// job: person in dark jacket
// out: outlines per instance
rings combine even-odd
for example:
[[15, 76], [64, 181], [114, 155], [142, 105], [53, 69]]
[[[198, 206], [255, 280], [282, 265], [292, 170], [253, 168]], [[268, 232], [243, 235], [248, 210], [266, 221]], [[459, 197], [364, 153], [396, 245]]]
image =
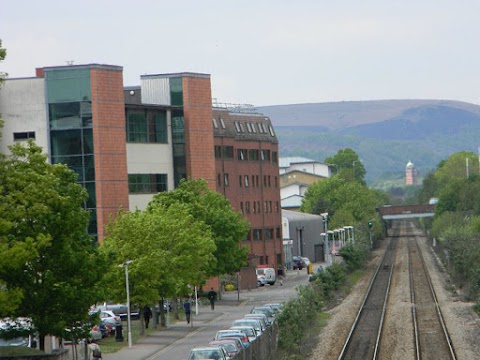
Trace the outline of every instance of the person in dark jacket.
[[190, 323], [191, 311], [191, 304], [189, 299], [187, 299], [183, 304], [184, 309], [187, 322], [188, 323]]
[[150, 320], [152, 317], [152, 311], [151, 309], [147, 304], [144, 308], [143, 314], [144, 316], [145, 328], [149, 329], [148, 328]]
[[216, 293], [212, 287], [208, 294], [208, 298], [210, 301], [211, 309], [214, 310], [214, 305], [217, 293], [216, 295]]

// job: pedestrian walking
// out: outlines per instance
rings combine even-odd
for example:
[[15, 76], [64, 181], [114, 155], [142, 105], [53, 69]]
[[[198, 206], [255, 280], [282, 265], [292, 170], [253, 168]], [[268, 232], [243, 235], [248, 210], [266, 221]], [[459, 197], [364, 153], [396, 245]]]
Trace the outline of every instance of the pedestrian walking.
[[187, 299], [183, 304], [184, 309], [187, 322], [188, 323], [190, 323], [191, 313], [191, 304], [189, 299]]
[[208, 297], [210, 301], [211, 309], [212, 310], [214, 310], [214, 306], [216, 295], [217, 295], [213, 288], [214, 287], [212, 287], [208, 294]]
[[102, 359], [102, 356], [100, 347], [95, 341], [91, 341], [88, 345], [89, 355], [91, 355], [91, 358], [95, 360]]
[[147, 304], [144, 308], [143, 312], [144, 318], [145, 328], [147, 328], [148, 330], [150, 320], [152, 317], [152, 311], [151, 309]]

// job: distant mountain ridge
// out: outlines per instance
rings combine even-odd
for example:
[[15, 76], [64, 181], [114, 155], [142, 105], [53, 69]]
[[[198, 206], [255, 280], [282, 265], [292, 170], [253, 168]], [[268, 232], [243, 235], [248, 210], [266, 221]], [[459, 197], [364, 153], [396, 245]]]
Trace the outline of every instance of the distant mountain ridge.
[[423, 106], [441, 106], [460, 109], [474, 113], [480, 114], [480, 106], [473, 104], [464, 102], [449, 100], [382, 100], [360, 101], [349, 101], [322, 103], [314, 103], [266, 106], [256, 108], [262, 113], [270, 117], [275, 126], [292, 126], [296, 125], [309, 126], [323, 126], [328, 129], [333, 130], [338, 130], [364, 124], [376, 123], [397, 117], [407, 110]]
[[340, 149], [350, 147], [358, 153], [367, 171], [367, 181], [371, 185], [396, 178], [401, 179], [405, 174], [405, 167], [408, 161], [413, 161], [421, 176], [434, 169], [440, 160], [445, 159], [453, 153], [464, 150], [476, 152], [480, 143], [480, 106], [464, 102], [447, 100], [373, 100], [371, 101], [349, 101], [334, 103], [299, 104], [258, 107], [259, 111], [270, 117], [280, 141], [280, 156], [303, 156], [322, 161]]

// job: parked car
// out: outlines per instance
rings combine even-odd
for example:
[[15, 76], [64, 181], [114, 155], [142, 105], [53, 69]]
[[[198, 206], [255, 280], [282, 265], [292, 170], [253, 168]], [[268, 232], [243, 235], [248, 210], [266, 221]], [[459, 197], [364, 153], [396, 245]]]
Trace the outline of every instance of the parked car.
[[239, 330], [221, 330], [217, 332], [214, 340], [218, 340], [230, 338], [237, 338], [241, 340], [242, 342], [243, 347], [245, 347], [245, 348], [250, 346], [250, 342], [247, 335], [243, 332]]
[[273, 323], [275, 319], [275, 314], [272, 308], [268, 306], [256, 306], [251, 310], [251, 314], [262, 314], [266, 315], [268, 324], [270, 325], [273, 324]]
[[229, 357], [233, 358], [238, 354], [241, 352], [243, 347], [241, 343], [239, 344], [236, 340], [232, 339], [225, 339], [223, 340], [215, 340], [210, 342], [209, 345], [212, 346], [218, 346], [222, 347], [226, 350]]
[[261, 323], [262, 328], [262, 332], [264, 332], [269, 325], [267, 317], [265, 314], [245, 314], [244, 317], [246, 319], [256, 319], [260, 321]]
[[250, 342], [252, 342], [256, 340], [258, 336], [256, 331], [254, 327], [250, 326], [233, 326], [229, 328], [233, 330], [239, 330], [245, 333], [247, 336]]
[[252, 326], [255, 330], [257, 334], [257, 336], [261, 336], [263, 333], [263, 328], [261, 323], [260, 320], [256, 319], [247, 319], [243, 318], [245, 319], [238, 319], [233, 321], [231, 325], [232, 327], [237, 326]]
[[274, 269], [273, 268], [263, 267], [257, 267], [256, 270], [256, 274], [258, 279], [258, 276], [263, 276], [265, 280], [265, 282], [271, 285], [274, 285], [276, 281], [276, 273]]
[[224, 348], [219, 346], [206, 346], [204, 347], [198, 347], [191, 350], [189, 355], [188, 360], [206, 359], [221, 360], [232, 360]]
[[309, 258], [305, 257], [301, 257], [301, 259], [303, 259], [305, 263], [305, 267], [309, 268], [307, 267], [309, 266], [311, 262], [310, 262]]
[[292, 266], [293, 270], [297, 270], [295, 269], [301, 270], [306, 267], [305, 261], [300, 257], [298, 256], [294, 256], [292, 257], [292, 261], [293, 265]]
[[98, 312], [100, 316], [101, 321], [107, 326], [109, 325], [113, 327], [113, 331], [117, 325], [121, 325], [121, 319], [119, 315], [114, 314], [114, 312], [109, 310], [95, 310], [91, 312], [90, 311], [90, 315], [93, 315]]
[[267, 283], [266, 282], [265, 276], [261, 275], [257, 275], [257, 287], [263, 286]]
[[275, 313], [276, 314], [280, 313], [281, 311], [282, 304], [280, 303], [268, 303], [264, 305], [266, 306], [270, 306], [273, 310]]

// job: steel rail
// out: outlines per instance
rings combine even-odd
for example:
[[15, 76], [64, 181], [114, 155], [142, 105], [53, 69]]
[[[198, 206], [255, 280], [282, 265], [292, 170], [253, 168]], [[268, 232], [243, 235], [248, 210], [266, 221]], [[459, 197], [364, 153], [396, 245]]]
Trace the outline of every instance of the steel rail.
[[[392, 240], [390, 238], [390, 242], [386, 251], [382, 258], [380, 264], [376, 270], [367, 290], [366, 294], [360, 307], [353, 324], [350, 330], [341, 352], [339, 356], [338, 355], [338, 360], [342, 360], [346, 359], [347, 351], [350, 345], [353, 338], [353, 335], [364, 312], [365, 305], [371, 295], [372, 289], [380, 271], [380, 270], [384, 268], [384, 263], [387, 256], [395, 250]], [[384, 320], [386, 309], [386, 305], [388, 298], [388, 294], [390, 287], [391, 280], [393, 272], [393, 266], [391, 266], [390, 271], [387, 288], [385, 294], [384, 302], [375, 344], [374, 353], [372, 359], [376, 359], [378, 353], [379, 345], [379, 341], [381, 336], [381, 332]]]
[[[429, 286], [434, 302], [434, 304], [438, 320], [442, 328], [444, 337], [446, 342], [448, 346], [450, 358], [452, 360], [456, 360], [456, 356], [453, 345], [444, 320], [443, 316], [432, 281], [430, 275], [428, 271], [424, 257], [419, 245], [417, 236], [415, 236], [415, 243], [419, 253], [422, 264]], [[415, 302], [413, 307], [415, 309]], [[419, 347], [417, 351], [420, 351]]]

